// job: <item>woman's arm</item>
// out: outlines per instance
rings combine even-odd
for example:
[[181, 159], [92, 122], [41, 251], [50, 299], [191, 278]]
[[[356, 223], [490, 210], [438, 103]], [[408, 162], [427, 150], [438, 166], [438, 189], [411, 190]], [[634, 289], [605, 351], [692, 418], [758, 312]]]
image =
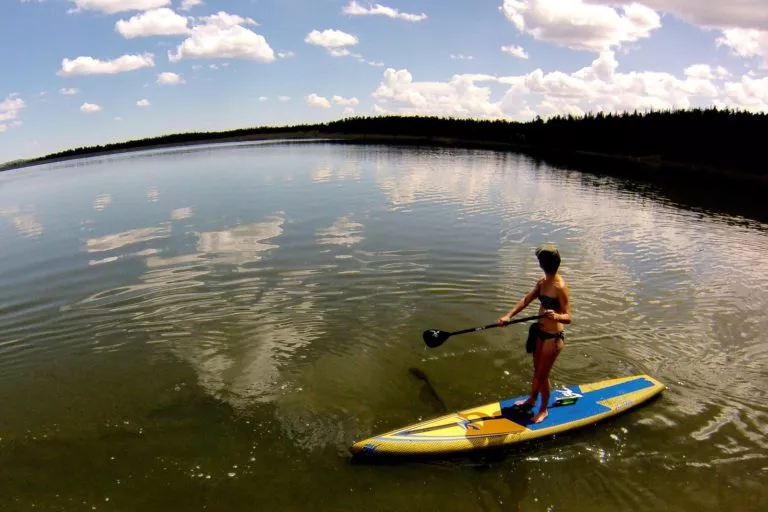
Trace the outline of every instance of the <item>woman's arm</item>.
[[555, 314], [553, 319], [564, 324], [570, 324], [572, 320], [570, 297], [569, 288], [564, 282], [562, 288], [558, 287], [558, 294], [561, 304], [561, 313]]
[[499, 318], [499, 323], [504, 323], [509, 321], [511, 317], [515, 316], [518, 313], [527, 307], [538, 295], [539, 288], [541, 283], [540, 279], [535, 286], [522, 298], [518, 301], [514, 307], [507, 312], [507, 314]]

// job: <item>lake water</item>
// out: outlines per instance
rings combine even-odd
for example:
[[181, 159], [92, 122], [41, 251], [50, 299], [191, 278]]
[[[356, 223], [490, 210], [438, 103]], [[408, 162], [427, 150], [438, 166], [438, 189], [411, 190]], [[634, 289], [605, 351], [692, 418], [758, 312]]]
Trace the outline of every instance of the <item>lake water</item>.
[[[615, 180], [553, 169], [516, 154], [448, 149], [413, 149], [314, 143], [252, 143], [137, 153], [61, 163], [0, 174], [0, 509], [5, 510], [308, 510], [675, 510], [764, 510], [768, 502], [768, 319], [768, 225], [688, 210], [623, 187]], [[420, 335], [427, 328], [454, 330], [490, 324], [529, 290], [540, 273], [532, 250], [544, 241], [557, 243], [563, 255], [562, 274], [571, 287], [574, 321], [552, 375], [554, 387], [641, 373], [651, 374], [669, 387], [661, 398], [644, 407], [600, 424], [494, 455], [381, 465], [353, 463], [347, 448], [356, 440], [442, 413], [528, 392], [532, 364], [523, 347], [527, 324], [456, 336], [437, 349], [426, 349]], [[427, 375], [435, 394], [409, 370], [413, 367]]]

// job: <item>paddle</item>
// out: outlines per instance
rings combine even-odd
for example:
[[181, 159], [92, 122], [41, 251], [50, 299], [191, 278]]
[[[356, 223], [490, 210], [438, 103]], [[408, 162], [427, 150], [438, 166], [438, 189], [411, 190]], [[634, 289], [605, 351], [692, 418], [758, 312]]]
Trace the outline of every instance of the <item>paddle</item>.
[[491, 328], [505, 326], [517, 323], [543, 318], [545, 315], [536, 315], [513, 320], [502, 324], [496, 323], [480, 327], [471, 328], [453, 332], [449, 332], [436, 329], [429, 329], [424, 331], [422, 336], [423, 340], [428, 347], [433, 348], [440, 346], [451, 336], [465, 333], [474, 332]]

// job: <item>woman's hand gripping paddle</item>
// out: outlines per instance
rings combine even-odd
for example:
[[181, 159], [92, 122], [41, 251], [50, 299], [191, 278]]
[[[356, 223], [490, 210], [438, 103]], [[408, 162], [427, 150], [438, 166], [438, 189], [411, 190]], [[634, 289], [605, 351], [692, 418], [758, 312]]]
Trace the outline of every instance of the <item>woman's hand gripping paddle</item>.
[[485, 326], [466, 329], [458, 331], [452, 332], [443, 331], [438, 329], [429, 329], [424, 331], [422, 337], [426, 345], [431, 348], [435, 348], [443, 344], [450, 336], [466, 333], [479, 331], [491, 328], [505, 326], [517, 323], [543, 318], [546, 315], [538, 315], [521, 318], [504, 323], [489, 324]]

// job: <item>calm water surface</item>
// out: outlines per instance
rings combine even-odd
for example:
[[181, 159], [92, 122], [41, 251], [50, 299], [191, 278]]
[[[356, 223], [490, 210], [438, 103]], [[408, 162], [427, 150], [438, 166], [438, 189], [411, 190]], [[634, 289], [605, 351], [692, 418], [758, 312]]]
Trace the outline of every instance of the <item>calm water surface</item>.
[[[5, 510], [297, 510], [696, 510], [763, 511], [768, 503], [768, 319], [768, 225], [739, 223], [725, 216], [693, 213], [620, 187], [613, 180], [548, 168], [519, 155], [444, 149], [425, 150], [321, 144], [244, 144], [115, 156], [38, 167], [0, 174], [0, 509]], [[457, 336], [438, 349], [425, 349], [420, 333], [428, 327], [455, 330], [491, 323], [532, 286], [540, 272], [532, 250], [544, 240], [558, 244], [564, 256], [562, 272], [571, 287], [575, 320], [552, 376], [555, 387], [647, 372], [669, 386], [663, 396], [649, 405], [602, 424], [495, 455], [382, 465], [352, 463], [347, 448], [353, 441], [427, 417], [527, 392], [531, 360], [523, 349], [527, 324]], [[409, 368], [424, 371], [435, 391], [413, 376]]]

